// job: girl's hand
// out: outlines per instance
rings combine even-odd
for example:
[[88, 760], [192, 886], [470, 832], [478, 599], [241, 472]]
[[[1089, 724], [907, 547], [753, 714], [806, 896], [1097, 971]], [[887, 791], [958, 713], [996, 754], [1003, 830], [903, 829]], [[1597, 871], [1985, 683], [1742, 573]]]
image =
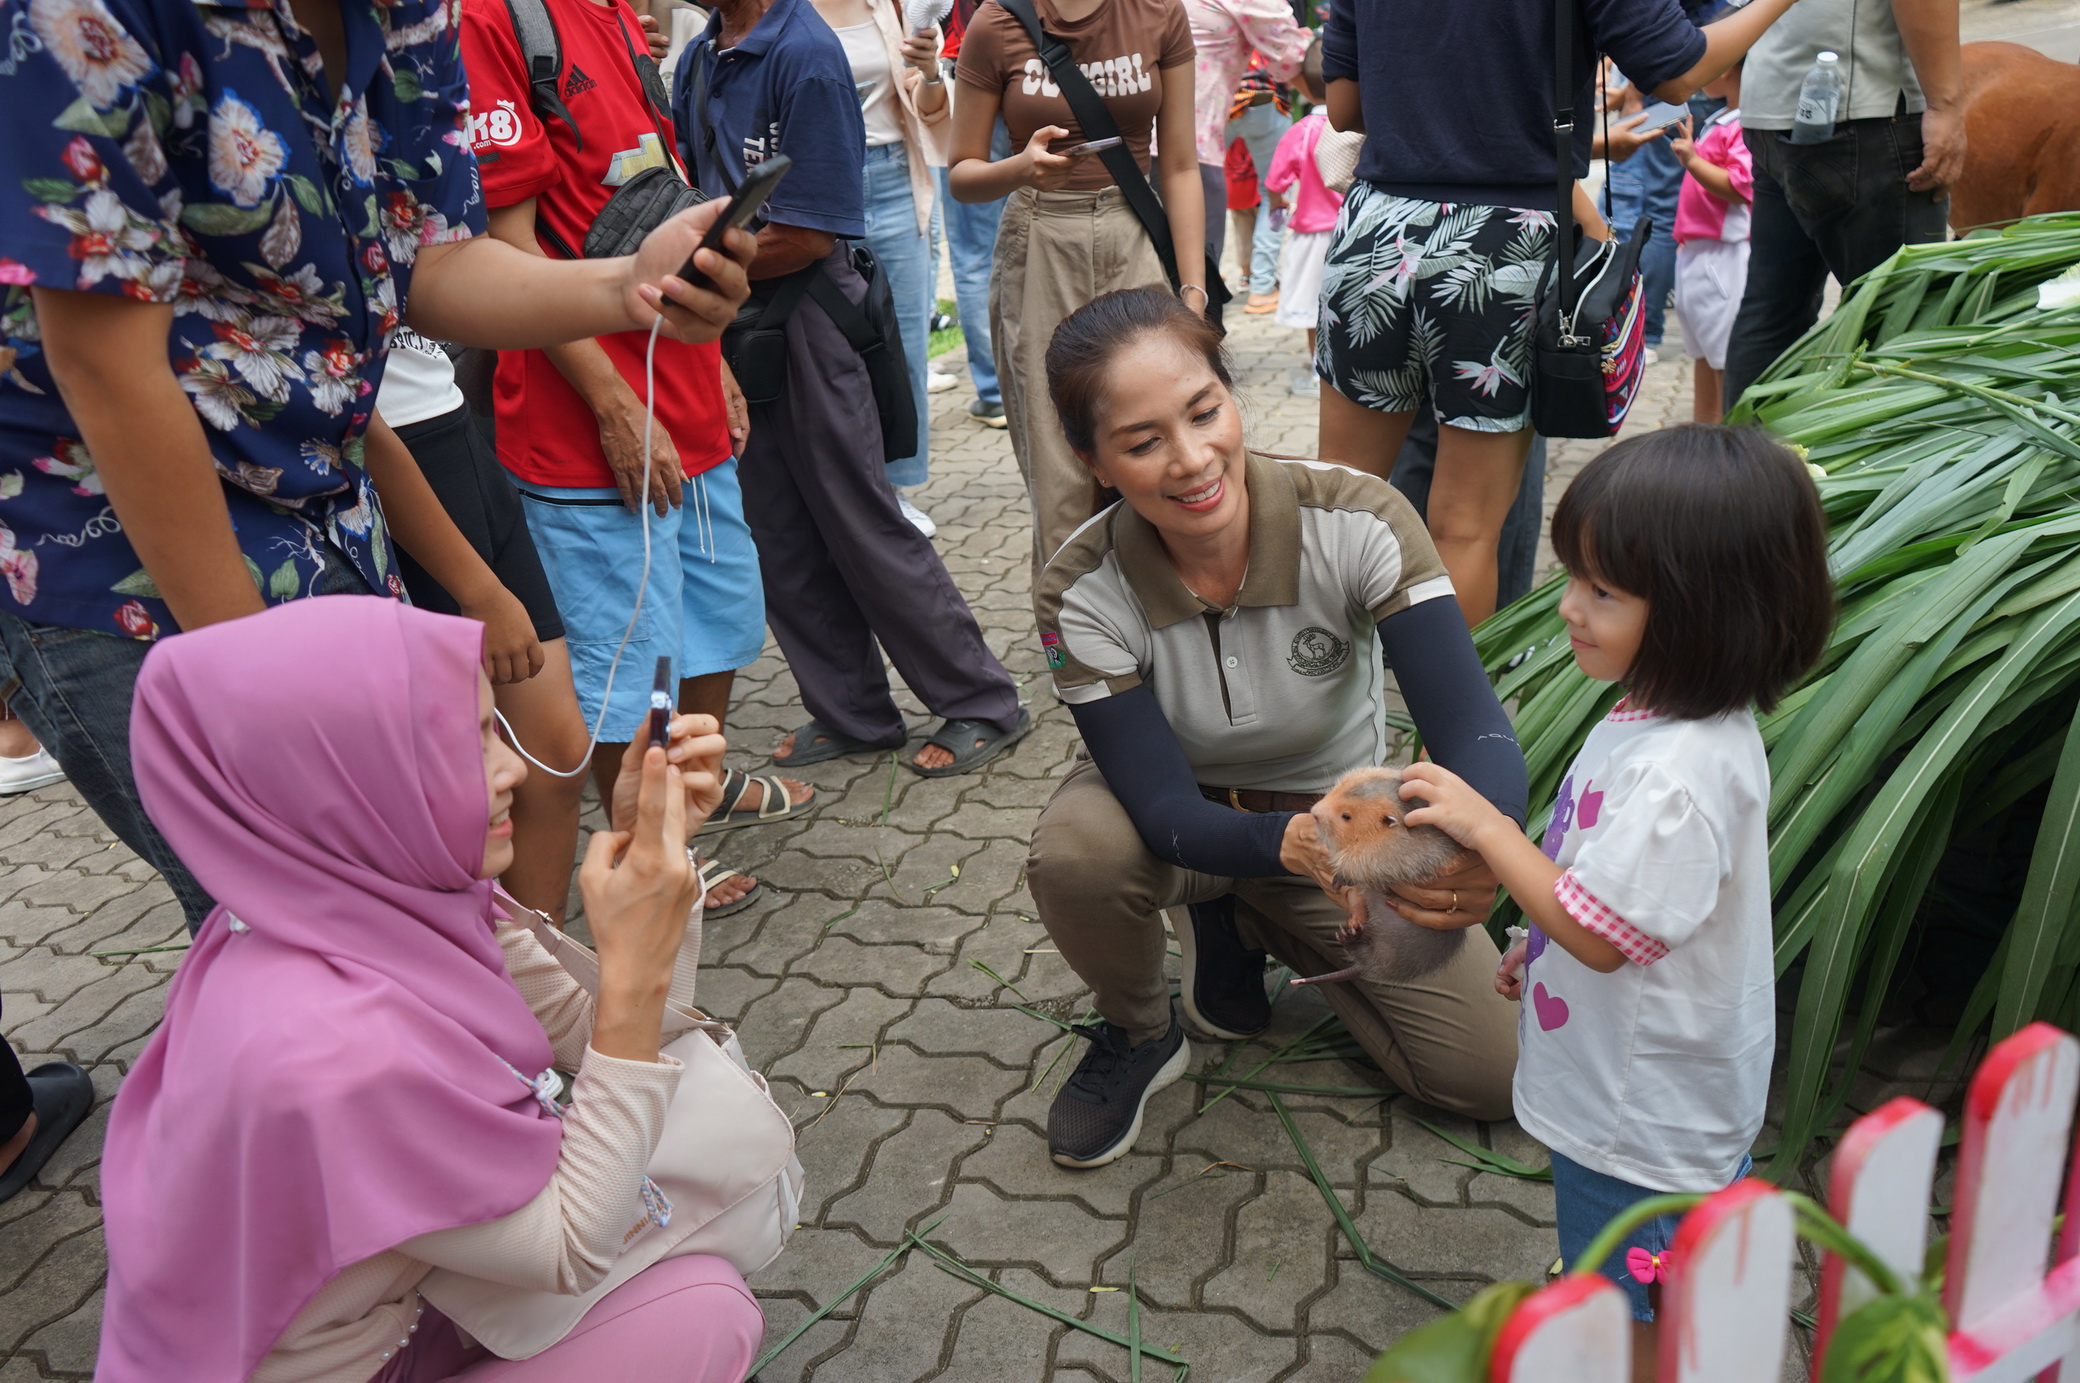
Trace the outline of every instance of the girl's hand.
[[1670, 128], [1669, 141], [1670, 150], [1679, 164], [1687, 169], [1695, 156], [1695, 145], [1691, 135], [1691, 121], [1686, 117]]
[[928, 77], [934, 74], [943, 49], [943, 36], [940, 27], [935, 25], [931, 29], [905, 35], [900, 50], [905, 63], [915, 68]]
[[690, 829], [684, 775], [668, 763], [664, 750], [650, 749], [641, 756], [635, 773], [623, 775], [637, 780], [636, 812], [630, 829], [594, 832], [579, 872], [579, 884], [602, 972], [591, 1045], [602, 1054], [628, 1060], [656, 1061], [664, 1002], [691, 912], [700, 899], [699, 878], [686, 849]]
[[[698, 829], [722, 803], [722, 759], [727, 746], [716, 718], [705, 715], [684, 715], [675, 717], [668, 726], [667, 759], [683, 789], [683, 806], [690, 833]], [[639, 817], [642, 770], [649, 744], [639, 736], [624, 751], [621, 771], [615, 782], [610, 817], [616, 832], [627, 832]]]
[[1528, 950], [1528, 939], [1518, 939], [1501, 958], [1496, 970], [1494, 984], [1498, 993], [1513, 1002], [1522, 1001], [1522, 972]]
[[1027, 164], [1026, 182], [1037, 190], [1058, 190], [1066, 185], [1081, 158], [1088, 155], [1067, 156], [1050, 153], [1048, 147], [1050, 141], [1067, 137], [1068, 131], [1063, 127], [1049, 125], [1035, 131], [1022, 154]]
[[1466, 849], [1480, 851], [1484, 834], [1493, 830], [1498, 823], [1514, 830], [1514, 825], [1459, 776], [1428, 760], [1414, 763], [1403, 771], [1400, 795], [1405, 800], [1413, 798], [1425, 801], [1428, 805], [1407, 811], [1404, 820], [1410, 827], [1426, 825], [1439, 828]]
[[544, 664], [544, 653], [524, 604], [501, 585], [492, 587], [476, 598], [456, 601], [461, 615], [484, 623], [483, 666], [486, 676], [495, 685], [509, 685], [525, 681], [538, 673]]

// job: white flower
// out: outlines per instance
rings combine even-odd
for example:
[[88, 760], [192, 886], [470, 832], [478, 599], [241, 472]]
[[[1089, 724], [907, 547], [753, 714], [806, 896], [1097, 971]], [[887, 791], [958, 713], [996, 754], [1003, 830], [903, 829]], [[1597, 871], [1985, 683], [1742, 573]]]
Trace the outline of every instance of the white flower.
[[71, 232], [70, 254], [80, 262], [79, 286], [86, 289], [108, 277], [143, 283], [149, 281], [154, 263], [139, 252], [153, 248], [161, 239], [160, 227], [133, 214], [118, 195], [104, 187], [89, 190], [78, 208], [48, 203], [33, 208], [36, 215]]
[[246, 264], [259, 293], [246, 296], [247, 300], [266, 300], [283, 312], [320, 325], [330, 325], [345, 315], [342, 287], [335, 285], [330, 290], [313, 265], [307, 262], [296, 266], [293, 273], [278, 272], [261, 265]]
[[[307, 374], [313, 399], [319, 409], [330, 416], [338, 416], [360, 392], [359, 358], [349, 341], [340, 339], [329, 343], [323, 351], [309, 350], [303, 356], [303, 367]], [[306, 458], [322, 469], [331, 469], [331, 457], [314, 457], [309, 449], [315, 444], [306, 442], [303, 447]]]
[[366, 536], [372, 527], [374, 512], [370, 504], [368, 491], [364, 488], [358, 495], [356, 504], [349, 509], [335, 510], [331, 517], [338, 527], [355, 536]]
[[37, 596], [38, 560], [35, 551], [17, 549], [14, 531], [0, 524], [0, 573], [4, 573], [13, 599], [20, 605], [31, 605]]
[[227, 89], [210, 113], [208, 173], [212, 187], [228, 195], [236, 205], [249, 208], [257, 206], [287, 159], [282, 139], [264, 126], [257, 111]]
[[240, 320], [212, 324], [218, 340], [202, 349], [201, 356], [226, 361], [259, 396], [279, 403], [288, 401], [290, 382], [302, 382], [303, 376], [290, 352], [299, 344], [300, 327], [296, 319], [264, 313], [253, 313]]
[[182, 366], [181, 385], [190, 395], [199, 415], [220, 431], [230, 432], [246, 421], [245, 410], [257, 402], [255, 395], [232, 377], [223, 363], [217, 359], [201, 358]]
[[105, 493], [102, 482], [85, 447], [80, 442], [60, 438], [55, 449], [58, 455], [33, 458], [33, 464], [44, 473], [73, 481], [73, 494], [83, 497], [101, 496]]
[[343, 137], [348, 167], [357, 185], [372, 185], [376, 172], [376, 142], [380, 132], [368, 118], [365, 95], [358, 98], [344, 128]]
[[125, 87], [134, 85], [154, 69], [147, 51], [131, 37], [102, 0], [29, 0], [29, 21], [47, 50], [88, 101], [99, 110], [112, 107]]
[[320, 474], [328, 475], [340, 469], [340, 448], [335, 445], [307, 438], [299, 444], [299, 454], [309, 467]]

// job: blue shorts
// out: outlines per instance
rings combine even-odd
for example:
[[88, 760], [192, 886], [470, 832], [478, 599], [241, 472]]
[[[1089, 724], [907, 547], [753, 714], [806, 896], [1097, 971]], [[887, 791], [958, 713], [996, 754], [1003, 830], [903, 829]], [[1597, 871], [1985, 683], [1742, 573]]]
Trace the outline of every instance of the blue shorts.
[[[609, 710], [598, 734], [604, 743], [630, 741], [645, 721], [657, 657], [670, 656], [678, 679], [742, 668], [759, 657], [765, 638], [764, 600], [757, 554], [744, 516], [737, 461], [731, 459], [685, 482], [682, 505], [661, 517], [649, 509], [652, 566], [639, 620], [614, 673]], [[629, 624], [642, 571], [643, 519], [627, 510], [616, 489], [549, 487], [518, 481], [528, 522], [566, 631], [576, 689], [588, 727], [596, 721], [607, 692], [609, 669]]]
[[[1642, 1187], [1586, 1167], [1553, 1150], [1550, 1155], [1555, 1190], [1560, 1256], [1569, 1272], [1603, 1227], [1633, 1203], [1666, 1193]], [[1638, 1246], [1651, 1255], [1663, 1255], [1672, 1244], [1680, 1219], [1673, 1215], [1657, 1217], [1636, 1228], [1618, 1246], [1598, 1271], [1627, 1293], [1635, 1320], [1650, 1322], [1655, 1319], [1646, 1284], [1635, 1279], [1626, 1269], [1626, 1249]], [[1748, 1175], [1753, 1161], [1745, 1157], [1735, 1181]]]

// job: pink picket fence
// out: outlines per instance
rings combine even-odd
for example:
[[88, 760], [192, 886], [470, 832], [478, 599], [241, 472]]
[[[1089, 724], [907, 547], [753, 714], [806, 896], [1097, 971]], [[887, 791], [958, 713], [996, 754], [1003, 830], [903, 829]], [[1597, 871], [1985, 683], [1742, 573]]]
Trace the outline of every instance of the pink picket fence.
[[[2069, 1149], [2080, 1083], [2080, 1040], [2039, 1022], [1995, 1046], [1970, 1083], [1963, 1118], [1943, 1301], [1952, 1328], [1947, 1344], [1952, 1383], [2059, 1382], [2080, 1383], [2080, 1162]], [[1663, 1293], [1658, 1378], [1661, 1383], [1772, 1383], [1782, 1377], [1795, 1252], [1794, 1214], [1785, 1199], [1766, 1183], [1750, 1178], [1698, 1205], [1681, 1223]], [[1833, 1158], [1828, 1209], [1903, 1279], [1920, 1273], [1930, 1224], [1930, 1199], [1944, 1122], [1937, 1110], [1899, 1097], [1848, 1129]], [[1599, 1277], [1569, 1277], [1527, 1297], [1502, 1330], [1491, 1362], [1490, 1383], [1619, 1383], [1629, 1377], [1631, 1337], [1623, 1293]], [[1834, 1325], [1877, 1293], [1861, 1271], [1831, 1254], [1824, 1261], [1813, 1376], [1817, 1378]]]

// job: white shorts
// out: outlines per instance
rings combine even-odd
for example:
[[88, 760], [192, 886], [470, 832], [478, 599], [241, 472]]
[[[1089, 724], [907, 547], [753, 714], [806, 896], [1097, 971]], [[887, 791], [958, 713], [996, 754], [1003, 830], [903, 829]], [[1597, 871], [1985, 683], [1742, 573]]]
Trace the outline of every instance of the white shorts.
[[1690, 357], [1704, 360], [1714, 369], [1724, 369], [1729, 338], [1744, 295], [1750, 241], [1691, 240], [1678, 247], [1674, 291], [1675, 307]]
[[1324, 267], [1333, 231], [1305, 232], [1289, 231], [1281, 251], [1279, 268], [1280, 300], [1274, 314], [1274, 325], [1311, 331], [1317, 327]]

